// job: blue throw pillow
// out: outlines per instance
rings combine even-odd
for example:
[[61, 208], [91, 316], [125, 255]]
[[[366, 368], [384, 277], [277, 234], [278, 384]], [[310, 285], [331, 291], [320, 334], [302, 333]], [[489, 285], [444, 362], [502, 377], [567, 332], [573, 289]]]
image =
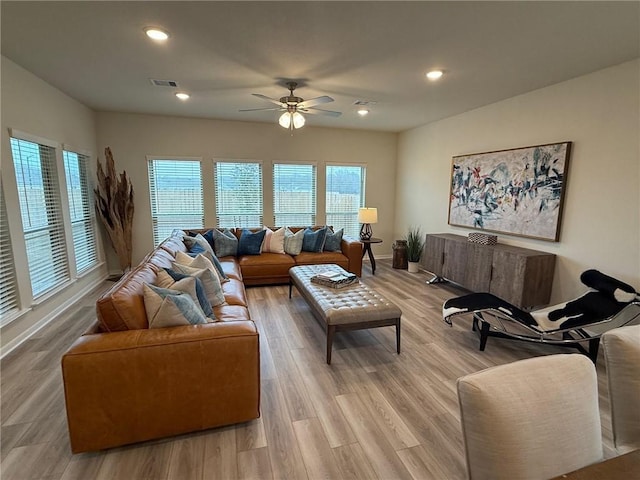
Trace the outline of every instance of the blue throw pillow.
[[215, 228], [212, 232], [214, 241], [214, 252], [217, 257], [233, 256], [237, 255], [238, 240], [234, 233], [227, 229], [221, 232]]
[[[209, 230], [204, 234], [202, 235], [211, 247], [210, 255], [204, 255], [211, 260], [218, 273], [218, 275], [222, 281], [228, 281], [229, 279], [224, 270], [219, 260], [213, 250], [214, 241], [213, 236], [213, 230]], [[196, 258], [197, 254], [193, 250], [189, 250], [189, 255]]]
[[330, 230], [327, 231], [325, 240], [324, 247], [323, 246], [324, 251], [336, 252], [340, 252], [342, 251], [341, 247], [341, 243], [343, 235], [343, 229], [333, 232]]
[[[207, 297], [202, 281], [198, 278], [194, 277], [196, 285], [196, 294], [198, 302], [204, 313], [207, 317], [211, 318], [215, 318], [211, 305]], [[163, 268], [171, 277], [176, 282], [184, 278], [190, 277], [190, 275], [184, 274], [173, 270], [168, 268]]]
[[257, 232], [253, 233], [248, 229], [243, 229], [239, 242], [238, 247], [238, 255], [259, 255], [261, 251], [262, 244], [267, 230], [261, 230]]
[[306, 228], [304, 232], [302, 251], [318, 253], [322, 252], [327, 232], [327, 228], [326, 226], [322, 228], [314, 231], [309, 227]]

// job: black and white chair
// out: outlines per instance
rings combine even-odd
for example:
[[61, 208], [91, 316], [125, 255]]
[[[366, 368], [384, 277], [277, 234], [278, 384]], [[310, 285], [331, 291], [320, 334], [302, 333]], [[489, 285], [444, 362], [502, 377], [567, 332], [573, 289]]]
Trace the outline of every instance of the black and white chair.
[[[632, 323], [640, 316], [640, 296], [633, 287], [614, 278], [592, 269], [582, 273], [580, 279], [590, 290], [572, 301], [530, 312], [525, 311], [489, 293], [474, 293], [447, 300], [443, 306], [443, 318], [451, 326], [453, 316], [473, 313], [473, 329], [480, 333], [480, 350], [484, 350], [489, 336], [497, 336], [540, 343], [574, 347], [586, 354], [596, 363], [601, 335], [606, 331]], [[588, 343], [588, 350], [583, 347], [584, 342]]]

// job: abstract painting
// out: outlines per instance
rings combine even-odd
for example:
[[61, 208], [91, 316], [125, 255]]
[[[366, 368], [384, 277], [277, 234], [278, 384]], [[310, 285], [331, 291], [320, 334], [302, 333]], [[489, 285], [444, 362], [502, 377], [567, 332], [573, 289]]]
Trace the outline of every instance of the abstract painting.
[[453, 156], [448, 224], [551, 241], [558, 241], [566, 178], [571, 147], [571, 141], [499, 151]]

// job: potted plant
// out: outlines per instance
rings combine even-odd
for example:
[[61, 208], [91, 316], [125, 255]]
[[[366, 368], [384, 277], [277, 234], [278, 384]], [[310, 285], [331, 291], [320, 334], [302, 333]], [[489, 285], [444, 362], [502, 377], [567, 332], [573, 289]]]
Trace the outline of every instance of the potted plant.
[[413, 273], [417, 273], [419, 270], [419, 264], [425, 245], [424, 237], [421, 231], [420, 227], [410, 227], [406, 238], [407, 246], [408, 272]]

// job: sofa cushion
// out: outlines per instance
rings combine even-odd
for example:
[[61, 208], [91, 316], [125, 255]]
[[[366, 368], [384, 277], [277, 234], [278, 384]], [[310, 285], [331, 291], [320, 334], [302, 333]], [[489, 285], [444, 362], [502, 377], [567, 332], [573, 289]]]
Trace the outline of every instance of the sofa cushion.
[[260, 255], [262, 248], [262, 244], [264, 240], [266, 231], [264, 229], [257, 232], [252, 232], [248, 229], [243, 229], [238, 244], [237, 255]]
[[143, 263], [127, 274], [107, 292], [100, 297], [96, 303], [96, 310], [97, 316], [103, 330], [107, 332], [141, 329], [147, 329], [148, 325], [143, 296], [143, 284], [148, 283], [155, 283], [157, 276], [157, 268], [149, 263]]
[[187, 325], [194, 325], [208, 323], [207, 319], [201, 309], [189, 294], [185, 292], [157, 287], [146, 283], [143, 287], [145, 308], [149, 323], [149, 328], [160, 328]]
[[249, 278], [283, 276], [288, 276], [288, 270], [296, 264], [293, 258], [289, 255], [285, 254], [268, 253], [264, 253], [259, 256], [242, 256], [238, 258], [238, 263], [245, 277]]
[[214, 307], [213, 306], [215, 316], [220, 322], [238, 321], [251, 320], [247, 306], [235, 305], [230, 305], [226, 304]]
[[183, 291], [190, 294], [194, 300], [196, 300], [206, 317], [211, 317], [213, 313], [210, 302], [209, 303], [203, 283], [199, 278], [178, 272], [167, 268], [158, 271], [158, 275], [155, 284], [160, 287], [174, 290]]
[[285, 253], [291, 255], [298, 255], [302, 250], [304, 238], [304, 230], [300, 230], [294, 233], [288, 228], [285, 229], [284, 247]]
[[190, 266], [182, 265], [178, 263], [173, 263], [173, 270], [198, 278], [202, 281], [206, 294], [207, 298], [212, 306], [221, 304], [225, 301], [221, 284], [216, 274], [211, 270], [207, 268], [198, 269]]
[[307, 227], [304, 231], [303, 240], [302, 251], [309, 252], [322, 252], [327, 232], [327, 227], [323, 227], [319, 229], [314, 231], [311, 227]]
[[[235, 257], [228, 257], [220, 261], [220, 262], [226, 276], [230, 279], [243, 280], [243, 277], [238, 263]], [[258, 256], [254, 258], [259, 258]]]
[[343, 233], [344, 230], [342, 228], [334, 233], [331, 229], [327, 230], [325, 241], [323, 248], [324, 251], [335, 252], [341, 252], [341, 245]]
[[244, 284], [239, 280], [232, 279], [223, 285], [223, 292], [226, 303], [230, 305], [234, 305], [247, 306], [247, 302]]
[[347, 269], [349, 261], [346, 256], [339, 252], [324, 252], [320, 253], [308, 252], [301, 252], [301, 254], [295, 257], [295, 261], [296, 265], [334, 264], [337, 264], [346, 269]]
[[265, 232], [265, 236], [262, 247], [262, 253], [275, 253], [284, 254], [285, 252], [284, 247], [285, 229], [286, 228], [282, 227], [274, 231], [269, 228], [265, 226], [264, 228]]
[[237, 255], [238, 245], [238, 239], [233, 232], [226, 228], [223, 232], [213, 228], [212, 232], [214, 243], [214, 251], [217, 257], [221, 258], [228, 256], [233, 256]]

